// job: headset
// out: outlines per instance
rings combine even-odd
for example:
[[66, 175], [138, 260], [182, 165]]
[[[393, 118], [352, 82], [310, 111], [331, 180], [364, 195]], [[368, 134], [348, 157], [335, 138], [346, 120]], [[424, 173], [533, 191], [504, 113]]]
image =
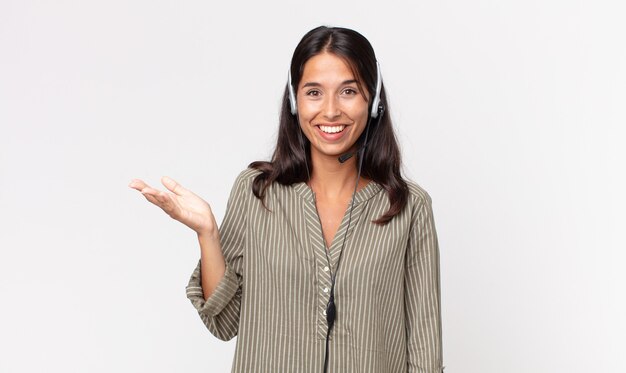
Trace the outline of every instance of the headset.
[[[382, 80], [380, 70], [380, 66], [378, 62], [376, 62], [377, 72], [377, 80], [375, 92], [374, 99], [372, 103], [371, 110], [370, 114], [371, 118], [377, 118], [383, 109], [381, 103], [380, 95], [382, 88]], [[292, 115], [297, 115], [297, 105], [296, 96], [292, 81], [291, 71], [289, 68], [288, 73], [288, 82], [289, 100], [291, 112]]]
[[[365, 135], [363, 144], [355, 150], [344, 154], [338, 157], [338, 161], [342, 164], [356, 154], [361, 153], [358, 159], [358, 168], [356, 181], [350, 204], [348, 223], [343, 238], [339, 256], [334, 273], [331, 268], [331, 286], [329, 298], [326, 309], [326, 318], [328, 327], [327, 331], [324, 364], [324, 373], [328, 372], [329, 339], [336, 317], [336, 310], [334, 293], [336, 276], [340, 265], [346, 241], [347, 233], [349, 230], [351, 223], [355, 197], [362, 169], [363, 157], [368, 141], [370, 125], [373, 118], [379, 123], [384, 114], [385, 108], [381, 101], [380, 96], [382, 88], [382, 80], [380, 70], [380, 65], [376, 61], [377, 73], [377, 80], [374, 98], [365, 131]], [[290, 108], [291, 114], [296, 117], [296, 122], [298, 122], [297, 111], [297, 104], [295, 92], [292, 81], [291, 70], [288, 70], [288, 89]], [[304, 144], [301, 130], [298, 133], [301, 146], [304, 148]], [[309, 167], [305, 156], [306, 169], [310, 181]], [[326, 251], [327, 262], [330, 268], [332, 267]]]

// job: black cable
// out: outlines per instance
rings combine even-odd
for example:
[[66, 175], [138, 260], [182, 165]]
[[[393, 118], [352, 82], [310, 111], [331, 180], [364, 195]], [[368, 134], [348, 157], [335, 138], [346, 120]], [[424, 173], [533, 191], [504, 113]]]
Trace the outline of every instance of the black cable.
[[[346, 241], [347, 236], [351, 223], [355, 199], [361, 174], [364, 154], [367, 144], [370, 126], [371, 126], [371, 116], [368, 120], [363, 146], [357, 151], [358, 155], [358, 168], [356, 181], [351, 200], [350, 207], [349, 217], [347, 226], [345, 230], [339, 257], [337, 263], [337, 265], [333, 274], [331, 269], [331, 286], [329, 299], [326, 310], [326, 315], [328, 327], [326, 339], [324, 367], [324, 373], [328, 373], [329, 339], [336, 317], [336, 307], [334, 299], [334, 293], [336, 276], [340, 265]], [[329, 263], [329, 268], [332, 267], [327, 255], [327, 260]], [[380, 112], [379, 118], [382, 116]]]
[[[334, 292], [336, 277], [342, 258], [347, 236], [351, 223], [355, 199], [361, 174], [364, 155], [368, 142], [368, 137], [372, 119], [370, 115], [367, 123], [365, 136], [363, 145], [355, 152], [358, 156], [358, 170], [354, 189], [352, 195], [348, 223], [344, 233], [340, 253], [334, 273], [327, 252], [326, 256], [330, 271], [331, 277], [331, 286], [329, 299], [326, 310], [326, 317], [328, 326], [325, 346], [324, 373], [328, 373], [329, 339], [336, 317], [336, 307], [334, 299]], [[299, 131], [299, 141], [304, 151], [305, 163], [308, 179], [310, 182], [310, 174], [305, 145], [302, 136], [302, 131]], [[377, 118], [377, 124], [384, 113], [384, 105], [379, 105], [379, 114]], [[343, 164], [351, 155], [342, 161], [342, 157], [339, 157], [339, 161]], [[299, 121], [296, 115], [296, 121], [299, 127]]]

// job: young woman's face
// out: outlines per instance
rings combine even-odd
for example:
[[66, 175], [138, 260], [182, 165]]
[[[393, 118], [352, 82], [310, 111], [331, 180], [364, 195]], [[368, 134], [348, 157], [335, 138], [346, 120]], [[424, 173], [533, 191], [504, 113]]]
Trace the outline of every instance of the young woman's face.
[[[302, 77], [297, 90], [297, 103], [300, 126], [311, 144], [311, 156], [315, 158], [319, 156], [337, 157], [350, 151], [365, 128], [368, 117], [368, 92], [359, 91], [357, 80], [350, 68], [342, 59], [333, 54], [327, 53], [321, 53], [311, 58], [305, 63]], [[365, 87], [361, 82], [360, 86]]]

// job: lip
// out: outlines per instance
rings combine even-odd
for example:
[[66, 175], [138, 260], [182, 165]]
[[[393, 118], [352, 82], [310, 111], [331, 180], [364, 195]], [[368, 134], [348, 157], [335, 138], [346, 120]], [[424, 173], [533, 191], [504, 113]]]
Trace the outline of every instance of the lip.
[[[327, 141], [332, 142], [337, 141], [344, 137], [348, 131], [349, 126], [344, 124], [330, 123], [323, 123], [315, 125], [316, 131], [320, 137]], [[321, 130], [320, 126], [331, 127], [338, 127], [342, 126], [344, 127], [342, 131], [334, 133], [328, 133]]]

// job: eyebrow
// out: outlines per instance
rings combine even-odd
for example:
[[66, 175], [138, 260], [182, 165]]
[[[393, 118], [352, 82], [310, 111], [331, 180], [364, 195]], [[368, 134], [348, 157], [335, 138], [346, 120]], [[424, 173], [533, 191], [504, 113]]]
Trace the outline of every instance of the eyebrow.
[[[320, 83], [314, 82], [306, 82], [302, 87], [302, 88], [311, 87], [320, 87], [321, 85]], [[345, 85], [350, 84], [357, 83], [357, 80], [353, 79], [349, 80], [346, 80], [341, 83], [341, 85]]]

